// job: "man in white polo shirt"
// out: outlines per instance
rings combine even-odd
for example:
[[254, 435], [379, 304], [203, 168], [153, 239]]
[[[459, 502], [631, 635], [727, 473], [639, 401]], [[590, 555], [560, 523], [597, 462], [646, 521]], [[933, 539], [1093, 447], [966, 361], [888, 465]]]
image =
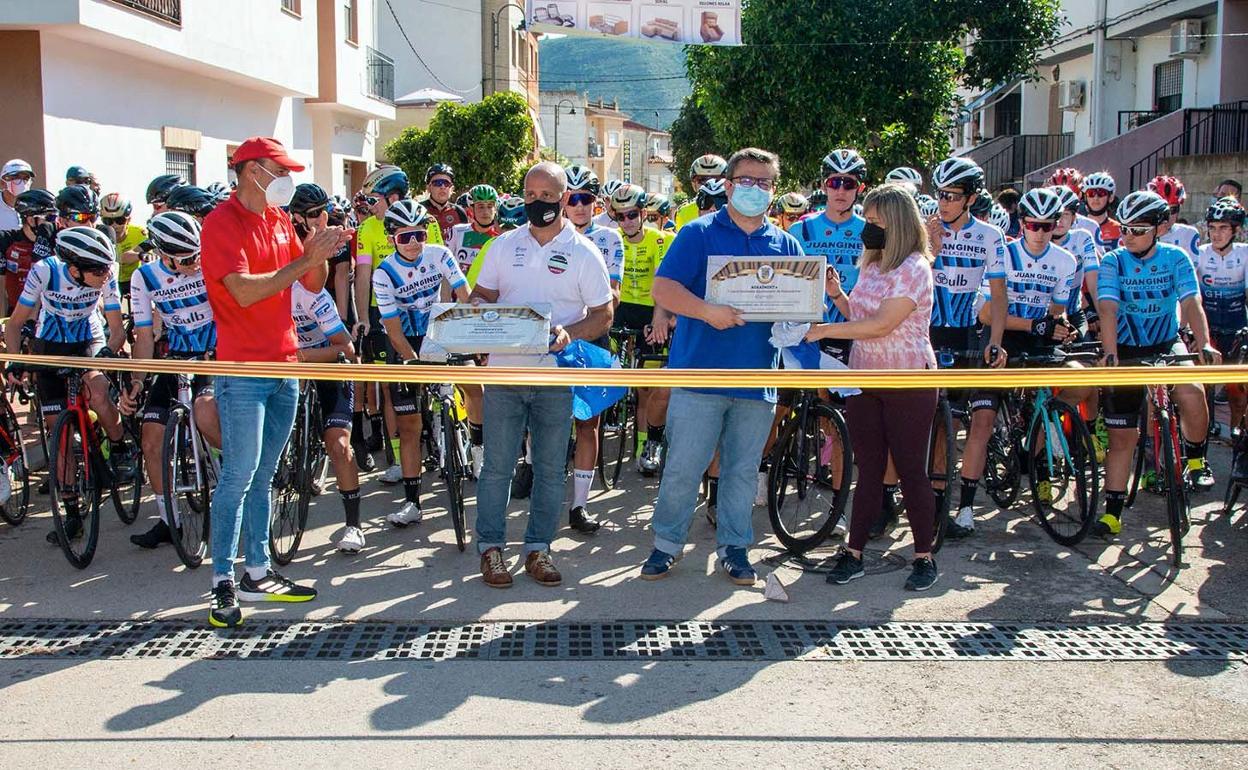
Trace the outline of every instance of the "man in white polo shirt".
[[[612, 320], [612, 293], [605, 263], [599, 250], [562, 215], [567, 195], [565, 169], [550, 161], [534, 165], [525, 176], [524, 195], [528, 225], [498, 236], [484, 253], [482, 269], [471, 296], [473, 302], [525, 305], [545, 304], [551, 306], [551, 352], [560, 351], [574, 339], [595, 340], [608, 333]], [[484, 390], [484, 466], [477, 487], [476, 528], [482, 575], [487, 586], [509, 588], [513, 581], [504, 558], [505, 519], [516, 460], [527, 428], [531, 438], [533, 478], [529, 519], [524, 538], [525, 571], [540, 585], [558, 586], [562, 579], [548, 552], [558, 525], [563, 500], [567, 447], [572, 425], [572, 395], [569, 387], [489, 386]], [[490, 366], [555, 366], [554, 356], [490, 355]]]

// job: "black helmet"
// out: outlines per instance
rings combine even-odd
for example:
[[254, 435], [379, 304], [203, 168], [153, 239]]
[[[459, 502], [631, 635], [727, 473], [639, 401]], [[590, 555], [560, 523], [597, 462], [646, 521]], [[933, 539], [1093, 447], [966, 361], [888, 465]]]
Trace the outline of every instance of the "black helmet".
[[49, 191], [42, 189], [32, 189], [18, 195], [15, 200], [14, 209], [22, 218], [43, 214], [49, 214], [56, 211], [56, 199]]
[[171, 190], [168, 194], [164, 204], [171, 210], [184, 212], [194, 216], [203, 217], [207, 216], [216, 207], [216, 199], [211, 193], [204, 189], [196, 186], [182, 185]]
[[99, 199], [97, 194], [89, 187], [85, 185], [72, 185], [62, 189], [58, 194], [55, 201], [56, 208], [59, 214], [66, 216], [70, 214], [86, 214], [99, 215]]
[[81, 268], [92, 268], [111, 265], [115, 259], [115, 251], [113, 243], [106, 235], [94, 227], [76, 226], [60, 231], [57, 235], [55, 249], [57, 256], [70, 265]]
[[93, 175], [84, 167], [80, 165], [71, 165], [66, 172], [66, 181], [70, 184], [84, 184], [93, 179]]
[[294, 194], [289, 205], [289, 213], [306, 217], [316, 217], [330, 205], [330, 198], [326, 191], [317, 184], [304, 183], [297, 186]]
[[169, 194], [174, 188], [186, 185], [187, 181], [181, 175], [173, 174], [165, 174], [157, 177], [151, 181], [146, 192], [146, 200], [148, 204], [161, 203], [165, 202]]
[[986, 221], [991, 211], [994, 201], [990, 193], [981, 186], [976, 193], [976, 198], [970, 207], [970, 212], [973, 217], [981, 220]]
[[449, 176], [453, 181], [455, 177], [453, 168], [449, 164], [441, 163], [436, 163], [428, 168], [425, 178], [427, 184], [434, 176], [441, 175]]

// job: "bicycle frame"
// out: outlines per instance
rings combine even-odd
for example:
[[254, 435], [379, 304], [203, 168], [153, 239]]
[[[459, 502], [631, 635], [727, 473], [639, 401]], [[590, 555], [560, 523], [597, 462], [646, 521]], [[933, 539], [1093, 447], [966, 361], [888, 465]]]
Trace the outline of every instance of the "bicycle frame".
[[[201, 488], [205, 480], [204, 453], [200, 447], [207, 446], [199, 431], [195, 415], [193, 395], [191, 385], [193, 375], [177, 373], [178, 382], [177, 401], [188, 408], [189, 439], [195, 475], [194, 479], [182, 484], [177, 484], [175, 479], [175, 488], [169, 491], [172, 495], [194, 492]], [[216, 478], [220, 478], [220, 461], [212, 452], [207, 452], [208, 461], [212, 466]]]
[[[1046, 386], [1038, 387], [1032, 400], [1032, 414], [1029, 422], [1027, 435], [1031, 434], [1039, 420], [1044, 421], [1044, 460], [1050, 473], [1054, 472], [1054, 456], [1053, 447], [1055, 443], [1059, 446], [1063, 457], [1070, 457], [1072, 453], [1063, 426], [1049, 412], [1045, 407], [1049, 401], [1055, 397], [1050, 387]], [[1037, 456], [1031, 455], [1030, 461], [1034, 462]]]

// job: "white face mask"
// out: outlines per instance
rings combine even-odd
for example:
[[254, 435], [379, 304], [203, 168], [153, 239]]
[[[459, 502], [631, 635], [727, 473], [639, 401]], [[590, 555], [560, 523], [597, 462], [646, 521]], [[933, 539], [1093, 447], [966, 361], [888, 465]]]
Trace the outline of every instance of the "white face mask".
[[18, 178], [5, 181], [5, 189], [12, 195], [16, 196], [30, 190], [32, 186], [32, 180]]
[[292, 176], [287, 175], [278, 177], [262, 165], [257, 166], [274, 179], [267, 188], [263, 188], [266, 195], [266, 200], [269, 204], [280, 207], [288, 206], [295, 194], [296, 186]]

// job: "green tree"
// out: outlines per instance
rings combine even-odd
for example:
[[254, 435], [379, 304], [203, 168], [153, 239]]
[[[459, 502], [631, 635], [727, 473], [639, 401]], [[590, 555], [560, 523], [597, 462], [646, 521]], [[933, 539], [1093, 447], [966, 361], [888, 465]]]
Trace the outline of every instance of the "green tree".
[[671, 128], [671, 142], [673, 150], [673, 175], [684, 190], [690, 192], [690, 170], [694, 160], [704, 154], [711, 153], [724, 155], [727, 151], [716, 138], [715, 132], [705, 112], [691, 95], [683, 100], [678, 117], [673, 122]]
[[438, 108], [428, 128], [409, 127], [384, 148], [384, 154], [393, 163], [403, 168], [417, 188], [422, 185], [427, 167], [437, 162], [448, 163], [455, 169], [458, 187], [465, 189], [476, 184], [487, 183], [501, 190], [516, 191], [534, 148], [534, 127], [525, 97], [513, 92], [497, 92], [474, 104], [443, 103]]
[[[739, 47], [690, 46], [686, 65], [693, 85], [693, 97], [680, 117], [702, 113], [715, 141], [689, 132], [698, 141], [723, 148], [758, 146], [779, 153], [785, 178], [805, 183], [818, 177], [821, 157], [838, 146], [857, 147], [867, 159], [871, 176], [877, 179], [897, 164], [929, 166], [948, 152], [947, 136], [958, 82], [975, 89], [1033, 73], [1037, 52], [1054, 42], [1061, 19], [1059, 0], [866, 0], [853, 3], [801, 0], [747, 0], [742, 13], [742, 33], [748, 45]], [[672, 126], [676, 158], [706, 151], [678, 144], [676, 125]], [[966, 39], [977, 41], [964, 49]]]

